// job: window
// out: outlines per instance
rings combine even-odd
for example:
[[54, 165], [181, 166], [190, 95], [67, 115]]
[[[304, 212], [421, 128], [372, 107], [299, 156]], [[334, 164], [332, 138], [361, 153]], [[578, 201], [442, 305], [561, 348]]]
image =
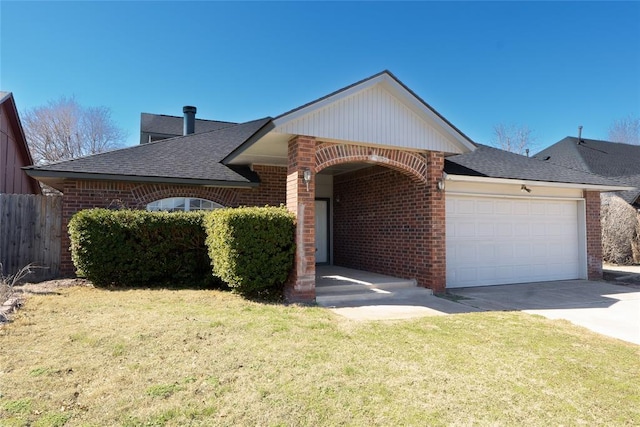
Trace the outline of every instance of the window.
[[155, 201], [147, 205], [147, 211], [162, 211], [175, 212], [188, 211], [207, 210], [211, 210], [224, 207], [222, 205], [205, 199], [184, 197], [176, 197], [172, 198], [168, 198]]

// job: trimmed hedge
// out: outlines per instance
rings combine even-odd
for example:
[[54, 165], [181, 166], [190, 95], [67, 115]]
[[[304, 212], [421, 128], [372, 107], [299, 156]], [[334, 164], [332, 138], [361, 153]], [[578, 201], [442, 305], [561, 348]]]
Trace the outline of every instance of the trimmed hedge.
[[175, 285], [208, 286], [213, 284], [203, 225], [203, 212], [179, 213], [151, 212], [140, 210], [123, 210], [91, 209], [78, 212], [71, 218], [68, 229], [71, 241], [72, 258], [77, 270], [78, 275], [86, 277], [98, 286], [114, 285], [119, 286], [154, 286]]
[[206, 241], [214, 273], [236, 291], [248, 297], [282, 297], [285, 282], [292, 268], [295, 254], [295, 217], [284, 208], [268, 207], [261, 208], [247, 207], [248, 208], [220, 209], [207, 213], [204, 222], [207, 235]]

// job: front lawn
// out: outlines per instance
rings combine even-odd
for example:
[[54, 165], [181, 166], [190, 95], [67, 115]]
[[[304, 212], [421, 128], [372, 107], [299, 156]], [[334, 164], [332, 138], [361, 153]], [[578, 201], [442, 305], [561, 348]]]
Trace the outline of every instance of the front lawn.
[[78, 286], [30, 297], [11, 323], [0, 327], [0, 426], [52, 426], [261, 425], [268, 426], [385, 425], [640, 425], [640, 347], [609, 339], [570, 324], [520, 313], [477, 313], [388, 322], [353, 322], [320, 308], [258, 304], [227, 293], [203, 290], [139, 290], [113, 291]]

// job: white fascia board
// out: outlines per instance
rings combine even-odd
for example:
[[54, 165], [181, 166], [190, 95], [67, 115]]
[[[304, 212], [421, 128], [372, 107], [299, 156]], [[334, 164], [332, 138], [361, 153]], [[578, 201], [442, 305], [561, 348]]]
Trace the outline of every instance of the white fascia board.
[[514, 179], [483, 177], [460, 175], [446, 174], [445, 180], [461, 182], [469, 182], [495, 184], [510, 184], [535, 186], [578, 189], [591, 190], [606, 192], [611, 191], [623, 191], [632, 190], [636, 187], [620, 186], [616, 186], [589, 184], [567, 183]]

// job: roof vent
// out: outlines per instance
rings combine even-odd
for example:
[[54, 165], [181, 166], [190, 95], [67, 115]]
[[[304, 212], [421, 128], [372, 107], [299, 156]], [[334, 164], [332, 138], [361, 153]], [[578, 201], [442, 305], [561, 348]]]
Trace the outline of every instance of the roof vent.
[[183, 108], [184, 118], [184, 122], [183, 135], [187, 135], [195, 133], [195, 115], [198, 109], [194, 106], [184, 106]]
[[578, 139], [577, 144], [579, 144], [583, 142], [582, 138], [581, 137], [583, 126], [581, 125], [579, 126], [578, 127]]

